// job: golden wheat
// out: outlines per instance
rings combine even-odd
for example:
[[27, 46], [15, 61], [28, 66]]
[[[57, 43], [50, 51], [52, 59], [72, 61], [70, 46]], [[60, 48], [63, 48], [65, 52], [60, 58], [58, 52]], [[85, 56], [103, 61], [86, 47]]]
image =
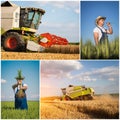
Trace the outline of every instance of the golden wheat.
[[49, 48], [47, 48], [46, 47], [45, 52], [54, 53], [58, 53], [71, 54], [79, 54], [79, 45], [54, 45]]
[[42, 100], [40, 110], [40, 117], [43, 119], [85, 119], [83, 118], [87, 119], [89, 118], [94, 119], [92, 118], [101, 119], [118, 119], [119, 117], [119, 100], [118, 96], [117, 98], [109, 96], [98, 96], [100, 97], [95, 97], [95, 99], [94, 100], [84, 101], [53, 101], [49, 100], [45, 101]]

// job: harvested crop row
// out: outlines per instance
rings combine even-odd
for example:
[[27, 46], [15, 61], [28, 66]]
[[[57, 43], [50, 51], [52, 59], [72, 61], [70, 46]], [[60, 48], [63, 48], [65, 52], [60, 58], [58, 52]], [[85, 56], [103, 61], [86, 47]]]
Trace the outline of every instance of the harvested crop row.
[[52, 53], [58, 53], [71, 54], [79, 54], [79, 45], [53, 45], [52, 47], [48, 48], [45, 49], [45, 52]]

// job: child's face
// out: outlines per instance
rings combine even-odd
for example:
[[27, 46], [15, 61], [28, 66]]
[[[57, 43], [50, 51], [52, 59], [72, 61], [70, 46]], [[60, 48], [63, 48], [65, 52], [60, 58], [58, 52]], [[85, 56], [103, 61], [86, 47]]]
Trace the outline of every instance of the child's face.
[[22, 80], [18, 80], [18, 82], [17, 80], [18, 84], [22, 84]]

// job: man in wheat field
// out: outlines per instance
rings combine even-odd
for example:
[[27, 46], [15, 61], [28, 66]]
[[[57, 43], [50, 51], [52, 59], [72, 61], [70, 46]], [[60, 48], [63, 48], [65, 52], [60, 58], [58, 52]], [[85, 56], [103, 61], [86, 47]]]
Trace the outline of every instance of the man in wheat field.
[[113, 32], [112, 26], [111, 26], [110, 22], [106, 23], [108, 27], [108, 29], [106, 29], [103, 27], [106, 19], [106, 17], [98, 16], [96, 19], [95, 24], [96, 22], [96, 26], [93, 31], [94, 35], [95, 44], [98, 45], [99, 43], [102, 44], [103, 42], [103, 44], [107, 42], [108, 42], [108, 38], [107, 34], [112, 34]]
[[16, 77], [17, 83], [12, 86], [12, 87], [15, 93], [15, 87], [17, 89], [15, 95], [15, 109], [28, 109], [27, 101], [26, 97], [26, 93], [25, 92], [27, 89], [27, 84], [23, 84], [22, 82], [24, 79], [24, 77], [22, 77], [21, 70], [18, 71], [18, 76]]

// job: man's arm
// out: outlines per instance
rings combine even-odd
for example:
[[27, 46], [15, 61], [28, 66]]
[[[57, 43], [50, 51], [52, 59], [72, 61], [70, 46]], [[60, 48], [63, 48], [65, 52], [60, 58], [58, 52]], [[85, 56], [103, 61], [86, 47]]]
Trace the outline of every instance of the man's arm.
[[25, 85], [20, 87], [20, 89], [25, 90], [27, 90], [28, 87], [25, 83]]
[[16, 84], [12, 85], [12, 88], [15, 89], [18, 85], [19, 84]]
[[27, 86], [23, 86], [19, 89], [26, 90], [27, 90], [28, 87]]
[[96, 32], [94, 32], [94, 36], [95, 44], [98, 45], [99, 38], [99, 34]]

